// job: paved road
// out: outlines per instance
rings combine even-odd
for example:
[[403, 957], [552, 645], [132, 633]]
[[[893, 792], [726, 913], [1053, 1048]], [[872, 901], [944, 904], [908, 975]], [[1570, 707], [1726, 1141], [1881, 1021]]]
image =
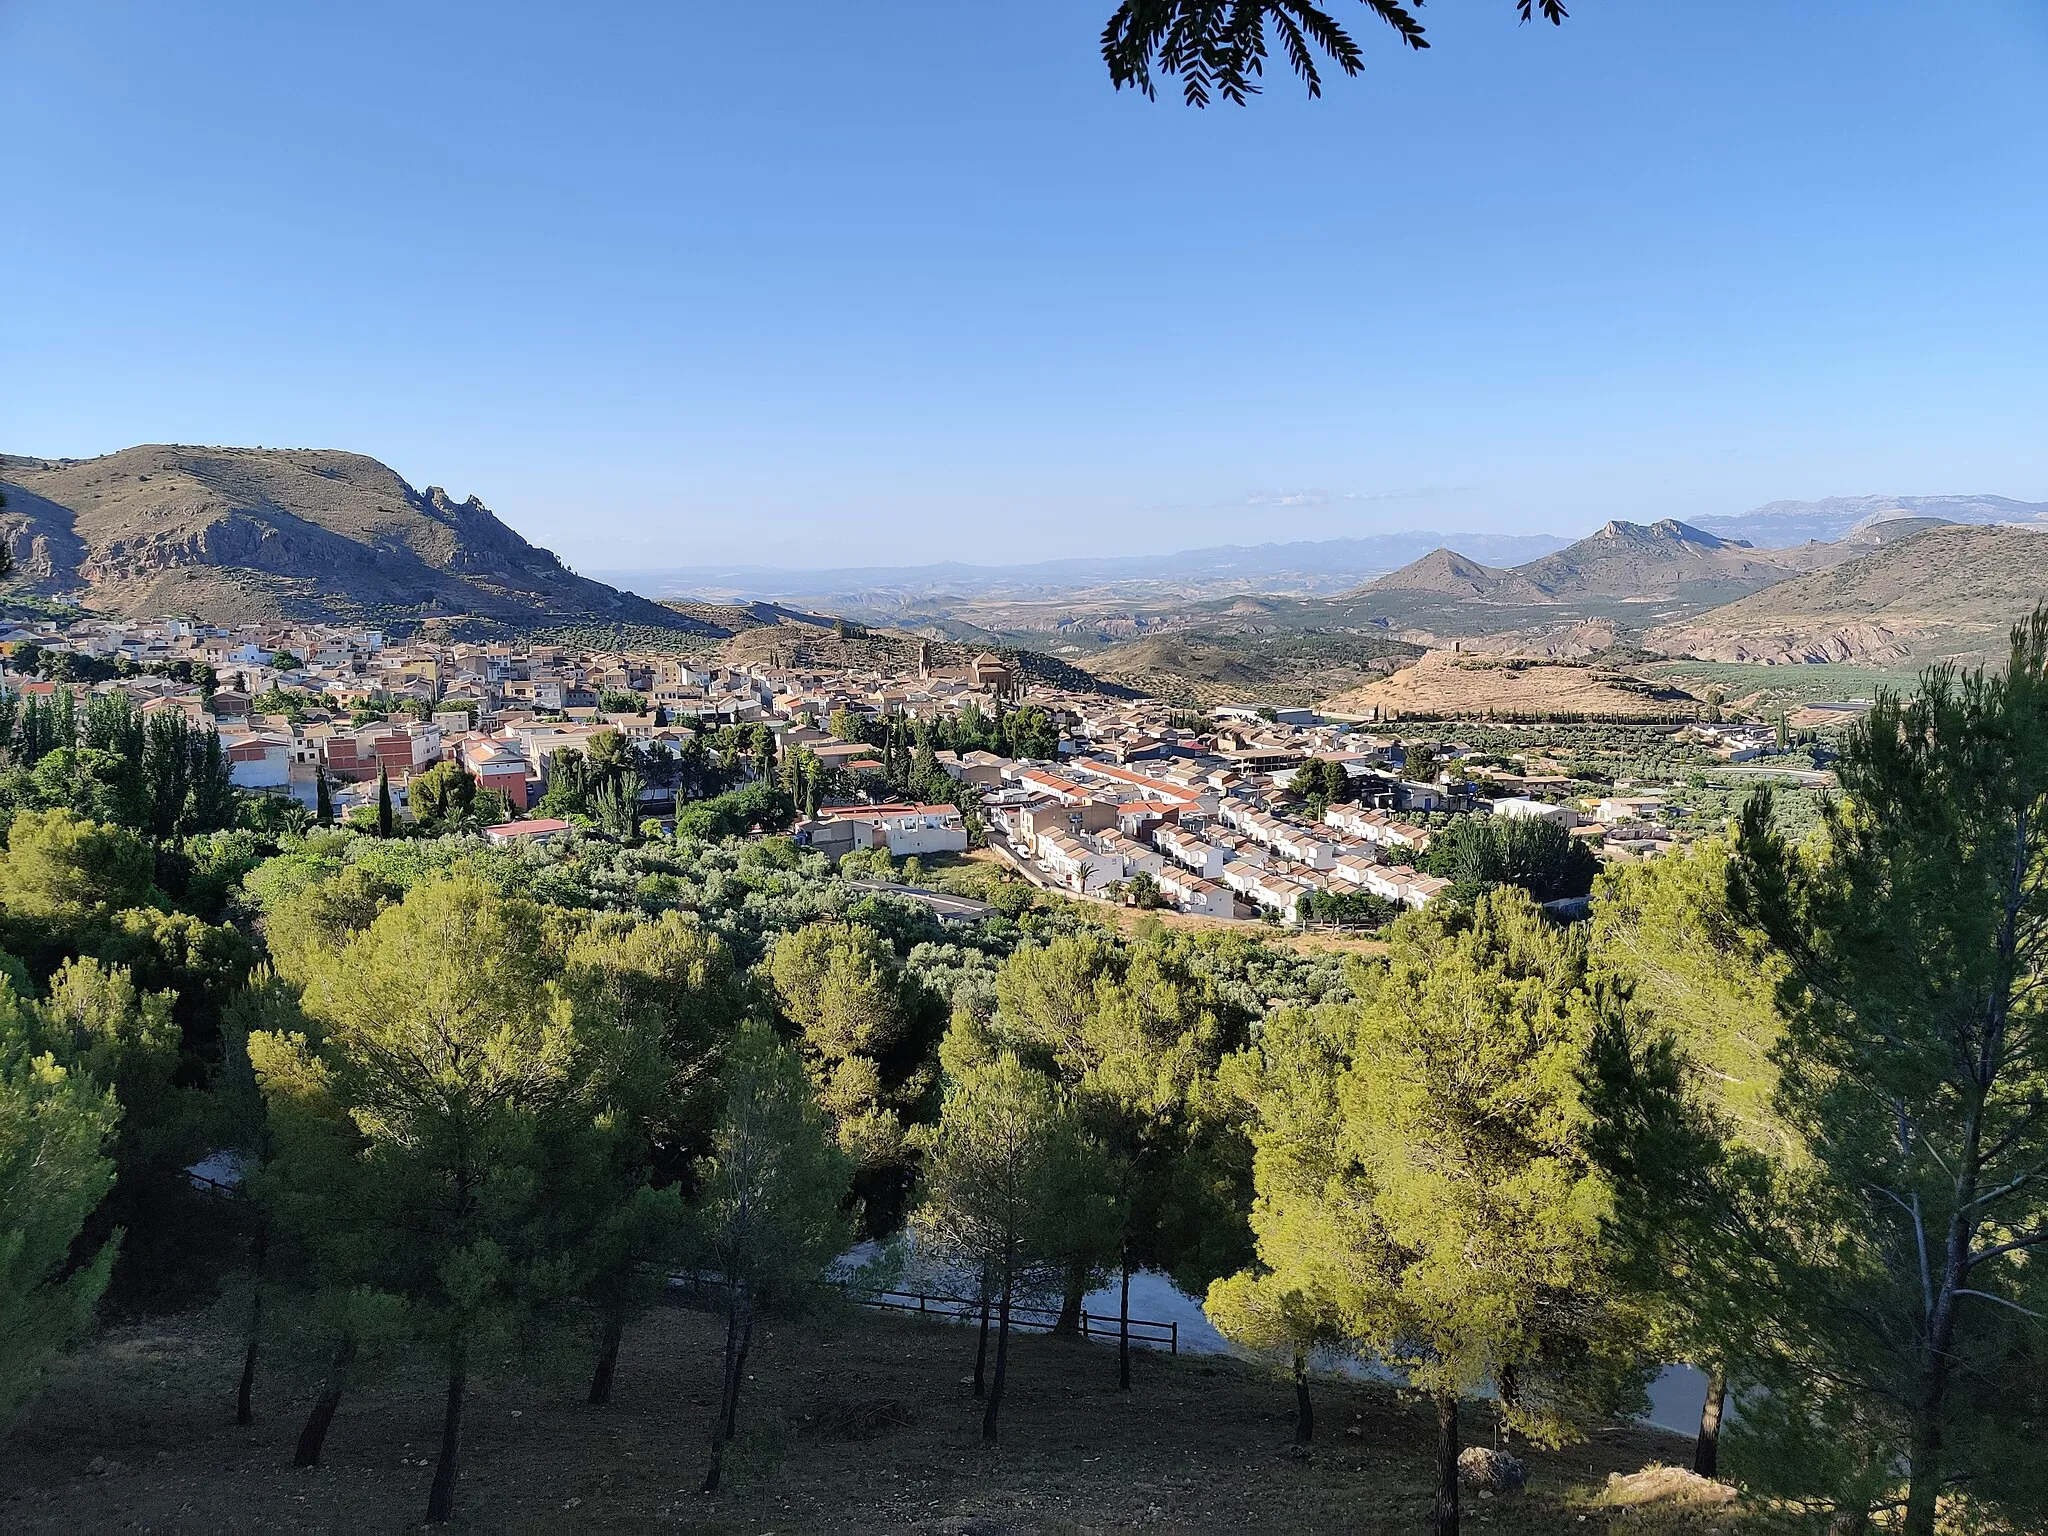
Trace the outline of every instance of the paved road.
[[1002, 832], [992, 827], [985, 834], [988, 848], [1013, 869], [1039, 888], [1056, 891], [1064, 895], [1075, 894], [1055, 882], [1013, 846]]

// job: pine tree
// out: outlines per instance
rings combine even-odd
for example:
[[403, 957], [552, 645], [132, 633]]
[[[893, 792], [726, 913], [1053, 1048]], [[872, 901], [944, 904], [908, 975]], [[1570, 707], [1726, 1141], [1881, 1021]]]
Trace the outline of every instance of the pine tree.
[[617, 913], [599, 917], [569, 945], [563, 984], [575, 1010], [578, 1035], [594, 1063], [579, 1085], [574, 1114], [561, 1118], [560, 1150], [549, 1183], [564, 1190], [546, 1202], [570, 1221], [578, 1258], [576, 1289], [592, 1316], [600, 1342], [588, 1400], [608, 1403], [623, 1331], [632, 1317], [658, 1297], [677, 1226], [677, 1190], [710, 1147], [719, 1052], [745, 1007], [742, 986], [729, 952], [717, 937], [693, 925], [679, 912], [649, 922]]
[[88, 1218], [112, 1186], [116, 1169], [103, 1149], [119, 1121], [114, 1093], [63, 1067], [37, 1044], [35, 1027], [9, 986], [0, 980], [0, 1341], [0, 1427], [11, 1425], [38, 1388], [49, 1358], [84, 1332], [109, 1276], [120, 1243], [110, 1238], [72, 1264], [73, 1248]]
[[[1589, 966], [1624, 989], [1634, 1011], [1612, 1011], [1599, 1069], [1622, 1074], [1596, 1083], [1595, 1108], [1605, 1122], [1598, 1140], [1611, 1170], [1624, 1184], [1619, 1221], [1636, 1266], [1630, 1280], [1653, 1300], [1671, 1350], [1700, 1367], [1710, 1382], [1695, 1446], [1694, 1471], [1706, 1476], [1719, 1475], [1719, 1433], [1729, 1388], [1728, 1367], [1736, 1346], [1756, 1327], [1727, 1283], [1737, 1271], [1721, 1261], [1686, 1252], [1674, 1214], [1684, 1199], [1628, 1189], [1630, 1148], [1629, 1053], [1642, 1043], [1613, 1035], [1638, 1016], [1669, 1040], [1685, 1061], [1686, 1087], [1734, 1143], [1747, 1149], [1758, 1177], [1778, 1177], [1801, 1157], [1797, 1128], [1779, 1116], [1773, 1100], [1780, 1076], [1772, 1056], [1786, 1027], [1775, 997], [1788, 969], [1762, 934], [1738, 921], [1727, 905], [1729, 845], [1715, 838], [1658, 859], [1610, 866], [1599, 887], [1590, 930]], [[1702, 1144], [1692, 1166], [1671, 1173], [1685, 1179], [1710, 1177], [1714, 1152]]]
[[795, 1304], [816, 1285], [852, 1235], [843, 1207], [850, 1165], [834, 1143], [828, 1121], [816, 1105], [801, 1064], [764, 1025], [748, 1023], [733, 1041], [726, 1073], [728, 1096], [705, 1175], [700, 1215], [705, 1244], [727, 1296], [727, 1326], [711, 1458], [702, 1487], [707, 1494], [719, 1489], [725, 1446], [736, 1434], [738, 1405], [756, 1316], [762, 1311]]
[[1490, 1388], [1501, 1427], [1556, 1444], [1639, 1396], [1643, 1376], [1638, 1326], [1613, 1283], [1614, 1260], [1600, 1222], [1609, 1192], [1585, 1142], [1582, 1080], [1593, 1028], [1577, 939], [1551, 932], [1527, 895], [1505, 887], [1481, 897], [1468, 920], [1410, 913], [1392, 927], [1387, 969], [1360, 1001], [1312, 1029], [1282, 1028], [1261, 1039], [1266, 1061], [1256, 1072], [1258, 1261], [1280, 1296], [1295, 1292], [1352, 1345], [1398, 1366], [1437, 1409], [1437, 1536], [1459, 1529], [1460, 1402]]
[[547, 1250], [537, 1196], [544, 1183], [535, 1163], [545, 1117], [574, 1096], [574, 1076], [583, 1060], [565, 1010], [558, 1008], [538, 907], [500, 897], [477, 879], [460, 877], [417, 885], [338, 952], [315, 962], [302, 1005], [326, 1033], [319, 1059], [364, 1141], [364, 1176], [382, 1181], [395, 1227], [403, 1221], [413, 1238], [395, 1253], [391, 1289], [405, 1296], [442, 1355], [447, 1380], [440, 1454], [428, 1502], [428, 1524], [452, 1519], [465, 1401], [474, 1345], [487, 1324], [512, 1312], [566, 1266]]
[[1932, 669], [1909, 699], [1886, 693], [1842, 745], [1840, 800], [1825, 805], [1818, 839], [1794, 846], [1775, 828], [1769, 794], [1754, 797], [1739, 820], [1730, 886], [1733, 911], [1766, 934], [1784, 971], [1771, 1115], [1797, 1133], [1796, 1157], [1772, 1165], [1710, 1096], [1699, 1092], [1680, 1030], [1655, 1031], [1656, 1012], [1611, 1028], [1601, 1082], [1616, 1085], [1621, 1113], [1608, 1113], [1625, 1204], [1659, 1208], [1669, 1242], [1695, 1273], [1713, 1267], [1731, 1294], [1743, 1373], [1762, 1387], [1727, 1433], [1757, 1485], [1794, 1498], [1832, 1502], [1853, 1523], [1881, 1504], [1903, 1503], [1903, 1530], [1930, 1536], [1941, 1497], [1953, 1495], [2021, 1526], [2037, 1523], [2048, 1497], [2019, 1448], [2048, 1356], [2038, 1258], [2048, 1247], [2048, 1019], [2038, 1001], [2048, 978], [2048, 606], [2016, 629], [2004, 674]]
[[925, 1171], [925, 1196], [914, 1217], [916, 1231], [931, 1252], [957, 1260], [984, 1275], [996, 1309], [996, 1357], [981, 1424], [984, 1442], [995, 1443], [1007, 1381], [1009, 1337], [1013, 1307], [1020, 1297], [1057, 1283], [1054, 1255], [1062, 1143], [1078, 1135], [1077, 1123], [1062, 1108], [1051, 1082], [1007, 1051], [987, 1064], [970, 1066], [949, 1081], [939, 1124], [931, 1140]]
[[916, 991], [900, 971], [888, 941], [863, 924], [816, 922], [779, 938], [766, 967], [783, 1011], [801, 1032], [803, 1058], [815, 1084], [819, 1101], [834, 1121], [840, 1145], [854, 1161], [858, 1188], [876, 1222], [889, 1221], [900, 1211], [910, 1182], [905, 1149], [905, 1112], [927, 1093], [932, 1078], [919, 1053], [904, 1049], [918, 1020]]

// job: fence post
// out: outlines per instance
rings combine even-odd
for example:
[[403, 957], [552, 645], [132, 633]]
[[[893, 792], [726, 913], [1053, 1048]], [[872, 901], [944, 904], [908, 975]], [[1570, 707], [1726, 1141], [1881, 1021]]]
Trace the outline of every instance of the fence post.
[[924, 1293], [918, 1293], [918, 1309], [921, 1316], [925, 1315], [926, 1311], [926, 1297]]
[[1177, 1319], [1169, 1320], [1170, 1336], [1170, 1353], [1177, 1356], [1178, 1330]]
[[1089, 1315], [1084, 1308], [1080, 1314], [1081, 1333], [1084, 1339], [1090, 1337], [1090, 1322]]

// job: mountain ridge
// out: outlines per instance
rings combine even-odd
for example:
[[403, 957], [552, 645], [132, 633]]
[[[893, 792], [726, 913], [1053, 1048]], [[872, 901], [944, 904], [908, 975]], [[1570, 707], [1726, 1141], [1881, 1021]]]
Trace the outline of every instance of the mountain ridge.
[[0, 456], [8, 505], [0, 513], [0, 538], [15, 555], [13, 590], [79, 598], [104, 611], [132, 615], [176, 613], [214, 622], [309, 619], [403, 625], [442, 615], [470, 616], [518, 624], [584, 619], [689, 629], [694, 622], [647, 599], [575, 574], [501, 521], [474, 495], [459, 503], [438, 485], [417, 489], [374, 457], [331, 449], [258, 449], [147, 443], [87, 460]]
[[1509, 568], [1486, 567], [1449, 548], [1440, 549], [1349, 594], [1362, 599], [1378, 593], [1435, 593], [1483, 603], [1538, 605], [1593, 597], [1633, 601], [1680, 596], [1699, 585], [1762, 587], [1801, 568], [1788, 559], [1768, 557], [1745, 542], [1730, 540], [1671, 518], [1646, 525], [1616, 519], [1565, 548]]
[[2048, 593], [2048, 527], [1939, 524], [1885, 543], [1855, 559], [1788, 580], [1644, 635], [1646, 646], [1707, 661], [1786, 663], [1841, 661], [1912, 663], [1950, 658], [1997, 661], [2004, 655], [2007, 631]]

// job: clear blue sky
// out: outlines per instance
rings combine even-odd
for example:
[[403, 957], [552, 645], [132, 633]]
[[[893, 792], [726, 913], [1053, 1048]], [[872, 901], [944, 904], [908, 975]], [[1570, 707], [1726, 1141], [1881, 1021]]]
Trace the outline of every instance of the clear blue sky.
[[1427, 10], [1436, 47], [1413, 55], [1352, 10], [1369, 69], [1310, 103], [1287, 78], [1245, 110], [1113, 94], [1094, 49], [1110, 0], [828, 0], [586, 4], [396, 0], [0, 0], [0, 449], [83, 456], [146, 440], [350, 447], [490, 506], [585, 570], [749, 559], [789, 565], [1125, 552], [1422, 527], [1583, 530], [1605, 518], [1737, 512], [1766, 499], [1875, 492], [2048, 492], [2048, 9], [2035, 0], [1723, 0], [1715, 5], [1582, 0], [1563, 29], [1516, 25], [1510, 0], [1441, 0]]

